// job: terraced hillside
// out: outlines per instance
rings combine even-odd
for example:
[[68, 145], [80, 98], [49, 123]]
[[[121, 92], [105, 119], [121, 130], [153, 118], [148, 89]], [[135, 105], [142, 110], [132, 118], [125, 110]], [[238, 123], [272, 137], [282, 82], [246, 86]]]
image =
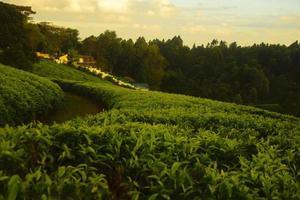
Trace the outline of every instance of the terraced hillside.
[[9, 124], [19, 124], [23, 122], [27, 122], [36, 118], [36, 117], [45, 113], [53, 107], [60, 102], [63, 97], [63, 93], [61, 89], [57, 85], [50, 81], [44, 78], [39, 77], [30, 73], [15, 69], [11, 67], [0, 64], [0, 125]]
[[[63, 90], [87, 96], [96, 100], [104, 102], [109, 110], [103, 113], [51, 126], [40, 124], [32, 124], [20, 127], [6, 127], [0, 130], [0, 199], [12, 198], [43, 199], [300, 199], [300, 119], [259, 109], [181, 95], [175, 95], [157, 92], [144, 92], [117, 87], [107, 82], [89, 80], [79, 77], [67, 77], [63, 74], [58, 73], [49, 77], [61, 86]], [[52, 68], [40, 68], [45, 77], [49, 69], [53, 75], [56, 69], [53, 64]], [[60, 66], [67, 72], [70, 68]]]

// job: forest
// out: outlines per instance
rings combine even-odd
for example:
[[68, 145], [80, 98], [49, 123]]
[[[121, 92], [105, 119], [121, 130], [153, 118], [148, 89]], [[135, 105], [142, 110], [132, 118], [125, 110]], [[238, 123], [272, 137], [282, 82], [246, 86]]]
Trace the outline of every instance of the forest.
[[142, 36], [135, 40], [119, 38], [115, 31], [106, 31], [97, 36], [90, 36], [80, 40], [78, 30], [70, 28], [59, 27], [47, 22], [34, 23], [31, 17], [35, 12], [29, 7], [11, 5], [0, 2], [0, 20], [2, 27], [0, 33], [0, 62], [20, 68], [29, 68], [36, 60], [34, 52], [38, 51], [57, 56], [67, 52], [74, 60], [79, 54], [93, 56], [97, 63], [97, 67], [130, 81], [140, 83], [147, 83], [152, 90], [183, 94], [242, 104], [251, 105], [299, 116], [300, 112], [300, 44], [296, 41], [288, 46], [277, 44], [254, 44], [250, 46], [241, 46], [234, 42], [229, 44], [225, 41], [215, 39], [206, 45], [200, 45], [186, 46], [180, 36], [165, 40], [155, 39], [148, 41]]

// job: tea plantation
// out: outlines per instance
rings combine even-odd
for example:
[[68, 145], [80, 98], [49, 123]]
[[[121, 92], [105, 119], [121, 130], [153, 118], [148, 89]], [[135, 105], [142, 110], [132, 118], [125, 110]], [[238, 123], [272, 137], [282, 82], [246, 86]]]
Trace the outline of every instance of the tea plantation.
[[59, 86], [48, 80], [24, 71], [19, 70], [0, 64], [0, 125], [9, 124], [19, 124], [23, 122], [28, 122], [45, 113], [53, 107], [60, 102], [63, 97], [63, 93]]
[[101, 81], [100, 79], [96, 77], [81, 71], [77, 70], [71, 66], [63, 65], [56, 64], [52, 62], [42, 61], [43, 62], [35, 63], [31, 71], [32, 72], [37, 75], [48, 78], [53, 79], [59, 78], [60, 79], [83, 81], [91, 81], [96, 82]]
[[[84, 118], [78, 118], [65, 123], [48, 126], [38, 123], [15, 127], [6, 126], [0, 130], [0, 199], [300, 199], [300, 119], [255, 108], [180, 95], [132, 90], [118, 87], [101, 80], [92, 80], [94, 77], [64, 66], [51, 64], [32, 72], [50, 78], [66, 91], [87, 96], [105, 104], [107, 108], [106, 112]], [[65, 73], [58, 73], [62, 68]]]

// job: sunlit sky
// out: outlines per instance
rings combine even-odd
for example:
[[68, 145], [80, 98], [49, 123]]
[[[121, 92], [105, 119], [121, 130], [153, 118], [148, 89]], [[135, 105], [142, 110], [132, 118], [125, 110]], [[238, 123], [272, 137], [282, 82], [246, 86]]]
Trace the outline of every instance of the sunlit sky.
[[254, 43], [274, 43], [289, 44], [300, 39], [300, 0], [4, 0], [4, 2], [22, 5], [30, 5], [37, 14], [33, 17], [36, 22], [45, 21], [52, 22], [57, 25], [79, 29], [81, 39], [90, 35], [98, 35], [106, 30], [115, 30], [119, 36], [126, 39], [131, 38], [135, 39], [140, 36], [144, 36], [146, 39], [163, 38], [167, 39], [179, 34], [187, 45], [200, 44], [206, 44], [215, 38], [229, 42], [236, 41], [242, 45], [250, 45]]

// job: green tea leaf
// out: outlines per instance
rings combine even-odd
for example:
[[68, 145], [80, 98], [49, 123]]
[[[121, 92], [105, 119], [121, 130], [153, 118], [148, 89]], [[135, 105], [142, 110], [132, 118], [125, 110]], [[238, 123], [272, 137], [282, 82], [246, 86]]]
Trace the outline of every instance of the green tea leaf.
[[8, 183], [8, 193], [7, 200], [15, 200], [18, 194], [20, 189], [21, 179], [18, 175], [13, 175], [10, 179]]

